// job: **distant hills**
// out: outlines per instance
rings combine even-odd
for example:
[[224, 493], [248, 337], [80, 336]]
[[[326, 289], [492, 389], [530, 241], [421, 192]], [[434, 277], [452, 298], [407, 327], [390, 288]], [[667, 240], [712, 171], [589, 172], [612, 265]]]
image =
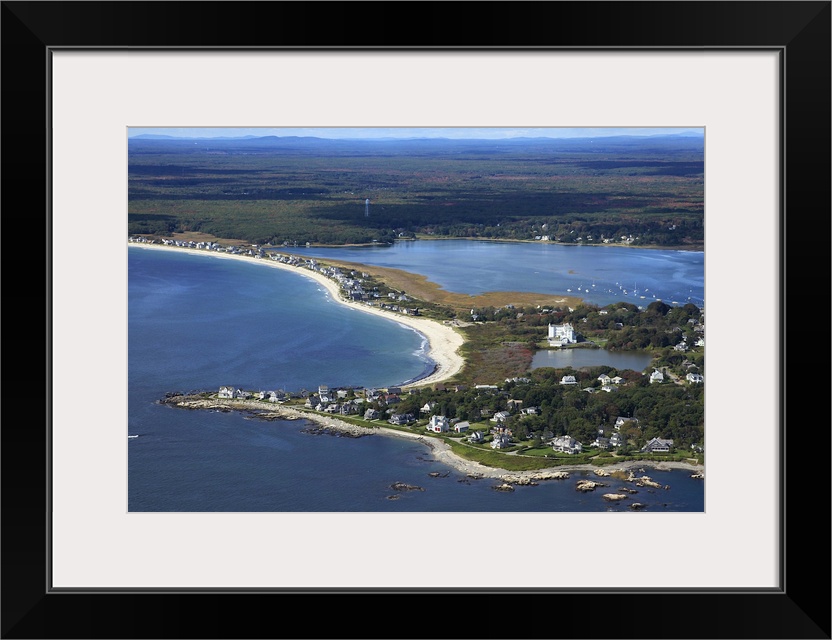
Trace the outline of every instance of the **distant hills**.
[[547, 151], [617, 152], [622, 151], [704, 151], [704, 136], [674, 133], [643, 136], [606, 136], [578, 138], [521, 137], [501, 139], [437, 138], [326, 138], [307, 136], [257, 136], [251, 135], [236, 137], [180, 137], [156, 134], [142, 134], [129, 138], [130, 151], [148, 151], [164, 149], [170, 151], [208, 147], [215, 151], [266, 151], [270, 150], [299, 153], [309, 152], [318, 153], [376, 153], [413, 154], [458, 152], [485, 153], [515, 152], [524, 150]]

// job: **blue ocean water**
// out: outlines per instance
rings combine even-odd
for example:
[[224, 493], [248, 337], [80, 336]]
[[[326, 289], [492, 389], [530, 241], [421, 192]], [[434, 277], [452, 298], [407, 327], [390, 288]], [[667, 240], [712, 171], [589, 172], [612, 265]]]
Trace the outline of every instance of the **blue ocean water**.
[[[606, 503], [599, 493], [575, 492], [574, 481], [549, 481], [508, 492], [494, 491], [494, 480], [473, 480], [435, 461], [425, 445], [400, 438], [376, 435], [354, 438], [309, 433], [307, 421], [263, 421], [237, 413], [190, 411], [162, 405], [157, 402], [169, 391], [214, 390], [225, 384], [251, 389], [315, 389], [318, 385], [384, 387], [426, 375], [432, 368], [422, 336], [394, 322], [352, 310], [334, 301], [313, 280], [260, 264], [130, 246], [128, 253], [129, 326], [128, 330], [129, 398], [127, 431], [140, 437], [128, 440], [128, 511], [146, 512], [548, 512], [629, 511], [625, 505]], [[670, 490], [641, 490], [637, 498], [649, 512], [666, 511], [703, 512], [705, 483], [682, 471], [649, 472]], [[390, 487], [398, 481], [421, 487], [424, 491], [397, 492]]]
[[327, 258], [400, 269], [421, 274], [448, 291], [475, 295], [490, 291], [518, 291], [581, 297], [588, 302], [604, 305], [619, 301], [645, 306], [655, 300], [682, 305], [689, 302], [704, 307], [704, 252], [694, 251], [647, 249], [617, 246], [577, 246], [522, 242], [495, 242], [471, 240], [420, 240], [367, 247], [296, 247], [284, 251], [323, 259]]

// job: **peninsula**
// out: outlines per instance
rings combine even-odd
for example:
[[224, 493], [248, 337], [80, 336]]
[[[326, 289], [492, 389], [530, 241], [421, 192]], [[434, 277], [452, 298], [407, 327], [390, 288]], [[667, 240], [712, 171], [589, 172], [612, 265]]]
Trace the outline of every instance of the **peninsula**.
[[517, 465], [518, 457], [516, 453], [511, 458], [503, 458], [504, 463], [514, 460], [513, 470], [465, 457], [458, 453], [459, 444], [441, 434], [377, 425], [359, 425], [356, 420], [348, 420], [316, 411], [306, 410], [286, 403], [272, 404], [251, 398], [222, 399], [213, 394], [178, 395], [174, 394], [165, 398], [162, 403], [189, 410], [237, 411], [249, 414], [264, 420], [306, 420], [316, 424], [320, 430], [353, 437], [362, 437], [376, 434], [418, 441], [428, 447], [436, 460], [471, 477], [496, 479], [508, 484], [525, 485], [547, 480], [565, 480], [570, 478], [570, 473], [588, 471], [599, 477], [608, 477], [650, 484], [652, 478], [644, 475], [646, 466], [662, 471], [678, 469], [691, 471], [691, 476], [704, 479], [704, 466], [694, 458], [683, 460], [663, 460], [620, 458], [601, 458], [595, 463], [572, 463], [561, 458], [560, 464], [548, 464], [540, 459], [530, 458], [532, 468], [524, 469]]
[[[638, 420], [620, 418], [607, 428], [583, 427], [573, 418], [574, 434], [558, 437], [537, 425], [539, 410], [528, 401], [544, 392], [552, 396], [616, 389], [615, 384], [647, 384], [638, 380], [597, 376], [604, 385], [572, 389], [564, 375], [560, 384], [521, 378], [507, 379], [503, 385], [477, 385], [470, 389], [463, 385], [444, 385], [462, 371], [466, 360], [460, 352], [465, 340], [457, 320], [438, 320], [418, 315], [418, 309], [348, 299], [343, 285], [350, 275], [310, 260], [257, 250], [230, 252], [218, 246], [151, 242], [141, 238], [131, 238], [131, 244], [144, 248], [247, 261], [303, 275], [318, 282], [336, 302], [406, 325], [423, 335], [429, 344], [428, 354], [436, 366], [430, 375], [400, 387], [380, 390], [322, 389], [305, 397], [228, 388], [185, 395], [171, 391], [162, 403], [186, 409], [245, 412], [265, 420], [302, 418], [316, 424], [320, 430], [356, 437], [377, 434], [414, 439], [428, 446], [436, 459], [470, 476], [495, 478], [510, 484], [526, 484], [543, 480], [568, 478], [569, 471], [594, 471], [599, 477], [614, 473], [632, 478], [634, 471], [650, 465], [658, 469], [688, 469], [694, 477], [704, 477], [702, 449], [698, 442], [680, 442], [687, 450], [680, 449], [668, 435], [640, 425]], [[691, 395], [686, 386], [675, 400], [667, 400], [666, 411], [687, 411], [692, 421], [700, 419], [689, 413]], [[453, 393], [456, 417], [448, 421], [435, 408], [446, 393]], [[336, 401], [336, 391], [344, 401]]]

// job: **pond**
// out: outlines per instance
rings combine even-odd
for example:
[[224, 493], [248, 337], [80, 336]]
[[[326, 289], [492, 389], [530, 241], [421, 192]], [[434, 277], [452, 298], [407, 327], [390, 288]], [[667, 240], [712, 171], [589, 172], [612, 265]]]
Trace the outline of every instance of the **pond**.
[[623, 352], [594, 348], [559, 348], [538, 350], [534, 355], [531, 367], [533, 369], [544, 367], [564, 368], [571, 367], [575, 369], [594, 366], [610, 366], [618, 370], [631, 369], [635, 371], [642, 371], [651, 365], [652, 355], [647, 351], [627, 351]]

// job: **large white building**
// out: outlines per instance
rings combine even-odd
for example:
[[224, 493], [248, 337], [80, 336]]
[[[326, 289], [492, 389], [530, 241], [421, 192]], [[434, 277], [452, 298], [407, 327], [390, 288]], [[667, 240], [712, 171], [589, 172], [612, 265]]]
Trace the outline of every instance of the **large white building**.
[[426, 429], [431, 431], [440, 433], [449, 431], [449, 421], [447, 417], [439, 415], [432, 415]]
[[551, 345], [563, 345], [577, 342], [575, 331], [570, 323], [560, 325], [548, 324], [548, 339]]

